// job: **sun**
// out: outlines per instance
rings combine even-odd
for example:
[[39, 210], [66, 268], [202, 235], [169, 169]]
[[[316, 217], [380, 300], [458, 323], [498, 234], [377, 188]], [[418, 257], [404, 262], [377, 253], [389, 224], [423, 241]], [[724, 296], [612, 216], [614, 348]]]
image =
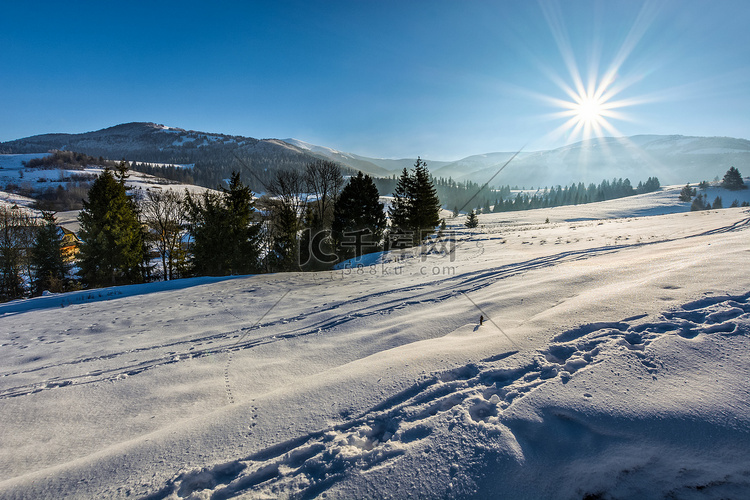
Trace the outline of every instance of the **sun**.
[[579, 123], [588, 124], [599, 123], [603, 118], [605, 111], [604, 107], [606, 103], [599, 99], [589, 96], [583, 96], [577, 104], [577, 106], [574, 110]]
[[598, 79], [594, 77], [590, 79], [586, 87], [579, 77], [573, 86], [560, 83], [560, 88], [568, 95], [568, 100], [556, 98], [546, 97], [547, 101], [563, 110], [552, 114], [551, 117], [562, 118], [567, 120], [549, 135], [566, 135], [568, 139], [573, 140], [578, 137], [585, 140], [595, 137], [602, 137], [607, 134], [614, 136], [622, 135], [614, 126], [612, 121], [626, 119], [625, 115], [617, 109], [630, 105], [634, 101], [628, 100], [613, 100], [622, 88], [613, 88], [614, 77], [606, 74]]
[[[617, 122], [632, 122], [636, 121], [624, 108], [650, 103], [663, 98], [660, 92], [647, 95], [633, 95], [633, 86], [647, 77], [649, 73], [648, 66], [640, 60], [625, 64], [650, 28], [659, 13], [659, 8], [648, 2], [642, 6], [633, 24], [619, 47], [614, 45], [608, 47], [603, 38], [595, 34], [585, 45], [574, 45], [568, 33], [562, 10], [554, 2], [542, 3], [543, 13], [559, 51], [560, 58], [552, 63], [538, 65], [543, 73], [562, 93], [557, 95], [532, 93], [558, 110], [543, 115], [556, 121], [562, 119], [562, 123], [545, 135], [545, 140], [562, 138], [569, 143], [579, 140], [600, 139], [625, 136], [615, 127]], [[587, 62], [585, 69], [578, 63], [586, 56]], [[605, 54], [609, 60], [607, 65], [603, 58]]]

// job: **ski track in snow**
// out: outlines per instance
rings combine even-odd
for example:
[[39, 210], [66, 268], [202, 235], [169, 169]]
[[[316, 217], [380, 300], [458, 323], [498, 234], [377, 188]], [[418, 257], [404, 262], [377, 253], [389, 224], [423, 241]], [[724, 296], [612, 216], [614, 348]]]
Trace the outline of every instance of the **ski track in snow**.
[[[107, 369], [83, 370], [80, 375], [65, 377], [54, 377], [48, 380], [0, 390], [0, 400], [78, 384], [86, 384], [132, 376], [157, 367], [199, 357], [240, 350], [249, 349], [266, 344], [328, 331], [356, 319], [376, 315], [388, 314], [410, 307], [437, 303], [485, 288], [499, 280], [527, 272], [557, 265], [563, 263], [582, 260], [605, 254], [643, 246], [670, 242], [676, 239], [663, 240], [615, 245], [563, 252], [488, 269], [465, 273], [431, 281], [426, 292], [426, 284], [419, 284], [357, 296], [349, 300], [307, 311], [294, 317], [262, 323], [225, 332], [106, 354], [0, 374], [0, 378], [39, 371], [67, 365], [85, 365], [90, 362], [114, 359], [136, 353], [167, 350], [164, 354], [130, 364], [121, 364]], [[312, 323], [280, 333], [245, 339], [248, 333], [259, 329], [306, 321], [312, 318]], [[681, 238], [686, 239], [725, 233], [747, 229], [750, 225], [750, 218], [745, 218], [730, 225]], [[370, 304], [349, 310], [337, 316], [315, 320], [316, 315], [326, 315], [345, 306], [363, 304]], [[225, 380], [228, 401], [234, 402], [227, 369]], [[238, 320], [243, 321], [223, 305], [223, 309]], [[223, 304], [221, 297], [216, 299]], [[403, 295], [410, 297], [404, 300]]]
[[708, 297], [663, 313], [657, 321], [649, 321], [646, 315], [635, 316], [619, 321], [587, 324], [555, 335], [545, 349], [526, 354], [516, 351], [506, 352], [460, 367], [434, 374], [380, 403], [361, 415], [341, 415], [342, 422], [274, 445], [235, 460], [178, 474], [162, 488], [143, 498], [150, 500], [184, 498], [196, 494], [201, 498], [222, 499], [245, 495], [267, 498], [280, 496], [304, 499], [316, 497], [347, 477], [398, 460], [410, 444], [427, 438], [432, 432], [431, 419], [444, 412], [467, 412], [473, 424], [480, 425], [496, 418], [536, 388], [556, 379], [567, 384], [577, 373], [601, 362], [608, 357], [621, 356], [623, 348], [635, 357], [651, 377], [658, 378], [661, 363], [648, 346], [663, 337], [674, 334], [690, 341], [700, 335], [750, 335], [750, 292], [743, 295]]

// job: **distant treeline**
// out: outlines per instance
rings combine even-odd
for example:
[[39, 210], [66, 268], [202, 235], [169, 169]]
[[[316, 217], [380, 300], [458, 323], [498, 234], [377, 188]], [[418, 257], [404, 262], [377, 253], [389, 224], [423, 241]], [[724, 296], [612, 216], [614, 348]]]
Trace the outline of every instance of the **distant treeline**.
[[[520, 188], [507, 185], [495, 188], [470, 181], [457, 182], [450, 178], [431, 178], [442, 206], [450, 210], [467, 212], [473, 209], [483, 213], [522, 210], [588, 203], [624, 197], [658, 190], [661, 186], [657, 177], [651, 177], [645, 182], [633, 187], [628, 179], [604, 180], [598, 185], [592, 183], [586, 186], [582, 183], [539, 189], [531, 195], [528, 191], [511, 195]], [[229, 155], [231, 148], [212, 158], [207, 157], [195, 163], [193, 168], [169, 166], [158, 166], [148, 163], [132, 161], [129, 167], [134, 171], [145, 173], [177, 182], [215, 188], [224, 184], [233, 171], [239, 171], [243, 180], [255, 193], [264, 192], [279, 170], [303, 171], [304, 166], [295, 155], [278, 154], [261, 159]], [[116, 167], [117, 162], [70, 151], [55, 151], [46, 157], [31, 159], [23, 164], [28, 168], [82, 168], [88, 165]], [[382, 196], [390, 196], [394, 191], [398, 178], [395, 173], [392, 177], [372, 178], [379, 192]], [[188, 158], [172, 158], [168, 159], [169, 163], [187, 162]], [[340, 167], [344, 175], [356, 174], [346, 167]]]
[[184, 184], [196, 184], [192, 168], [179, 167], [173, 166], [160, 166], [144, 163], [131, 162], [130, 165], [131, 170], [178, 182]]
[[[512, 197], [512, 190], [519, 190], [518, 186], [511, 187], [507, 185], [494, 189], [469, 181], [459, 182], [443, 178], [433, 179], [442, 206], [447, 209], [457, 211], [468, 211], [474, 209], [485, 213], [523, 210], [589, 203], [625, 197], [660, 190], [660, 183], [657, 177], [649, 177], [645, 183], [640, 181], [634, 189], [629, 179], [614, 179], [610, 181], [604, 180], [598, 185], [592, 183], [586, 186], [582, 183], [539, 189], [535, 193], [521, 192]], [[388, 195], [392, 193], [396, 182], [395, 177], [374, 179], [381, 194]]]
[[[472, 208], [484, 206], [488, 203], [493, 203], [499, 196], [510, 196], [510, 187], [504, 187], [499, 190], [470, 181], [457, 182], [450, 178], [431, 178], [442, 206], [449, 209], [456, 208], [467, 211]], [[381, 195], [390, 196], [394, 191], [397, 181], [396, 175], [386, 178], [377, 178], [373, 179]]]
[[159, 158], [159, 162], [178, 164], [183, 163], [193, 163], [193, 169], [187, 169], [170, 166], [156, 166], [145, 163], [131, 162], [131, 168], [136, 171], [183, 183], [188, 183], [214, 189], [225, 184], [225, 180], [229, 178], [234, 171], [239, 171], [244, 181], [256, 192], [263, 191], [266, 183], [270, 182], [273, 177], [271, 173], [279, 169], [293, 169], [297, 170], [305, 166], [303, 162], [291, 161], [281, 155], [275, 158], [276, 162], [268, 163], [265, 158], [261, 161], [247, 158], [236, 158], [223, 152], [213, 158], [203, 158], [197, 161], [188, 156], [176, 156]]
[[118, 162], [106, 160], [102, 157], [97, 158], [81, 153], [70, 151], [64, 151], [54, 150], [49, 155], [39, 158], [35, 158], [22, 162], [23, 167], [32, 169], [36, 168], [47, 169], [76, 169], [80, 170], [88, 166], [101, 166], [114, 168]]
[[[570, 205], [575, 205], [603, 201], [656, 191], [660, 189], [660, 183], [657, 177], [649, 177], [645, 183], [641, 182], [634, 189], [628, 179], [617, 178], [610, 181], [604, 180], [598, 185], [591, 183], [587, 187], [582, 183], [572, 184], [568, 187], [559, 186], [550, 189], [538, 190], [535, 194], [519, 193], [513, 198], [501, 198], [497, 199], [491, 211], [495, 212], [514, 211]], [[482, 209], [485, 213], [490, 211], [490, 207], [486, 204]]]
[[[193, 168], [186, 168], [170, 166], [155, 166], [147, 163], [129, 162], [132, 170], [183, 183], [192, 184], [213, 189], [226, 185], [226, 180], [230, 178], [233, 172], [239, 172], [244, 183], [256, 193], [265, 192], [268, 185], [273, 182], [278, 171], [292, 171], [303, 172], [310, 160], [309, 157], [298, 157], [290, 155], [279, 154], [273, 157], [234, 157], [223, 155], [216, 158], [195, 161]], [[174, 157], [169, 159], [169, 163], [190, 163], [187, 158]], [[341, 166], [342, 172], [346, 175], [351, 175], [355, 176], [357, 172], [345, 166]]]

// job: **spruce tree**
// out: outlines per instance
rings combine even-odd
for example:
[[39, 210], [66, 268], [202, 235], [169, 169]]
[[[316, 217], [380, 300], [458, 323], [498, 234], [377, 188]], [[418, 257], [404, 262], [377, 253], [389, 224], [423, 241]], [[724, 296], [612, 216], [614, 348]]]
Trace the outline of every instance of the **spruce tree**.
[[222, 276], [228, 274], [230, 265], [228, 255], [224, 251], [225, 245], [229, 238], [229, 229], [221, 195], [207, 190], [199, 197], [195, 198], [186, 191], [186, 200], [190, 225], [190, 233], [192, 237], [192, 273], [201, 276]]
[[294, 210], [288, 205], [275, 200], [273, 213], [272, 236], [272, 241], [271, 250], [267, 256], [267, 262], [269, 270], [273, 272], [279, 272], [300, 271], [300, 266], [298, 248], [297, 233], [299, 229], [299, 224], [298, 217]]
[[473, 209], [469, 214], [465, 223], [465, 226], [470, 229], [477, 228], [479, 223], [477, 215]]
[[417, 244], [423, 239], [433, 233], [440, 222], [440, 202], [435, 188], [425, 162], [418, 157], [414, 167], [413, 185], [410, 221], [412, 229], [415, 233], [414, 243]]
[[413, 237], [411, 226], [411, 194], [413, 190], [413, 179], [405, 167], [396, 183], [391, 204], [387, 211], [390, 218], [389, 243], [389, 248], [398, 248], [402, 249], [412, 245]]
[[418, 156], [412, 175], [405, 167], [398, 180], [393, 195], [393, 201], [389, 210], [392, 228], [392, 234], [391, 239], [396, 241], [398, 246], [417, 245], [423, 239], [434, 232], [436, 227], [440, 222], [440, 203], [436, 189], [425, 164]]
[[690, 187], [690, 185], [688, 182], [682, 189], [679, 196], [679, 200], [685, 202], [690, 202], [692, 198], [696, 193], [695, 189]]
[[114, 172], [115, 177], [119, 182], [123, 184], [129, 178], [129, 174], [128, 172], [130, 168], [128, 162], [123, 159], [123, 160], [118, 163], [115, 167]]
[[142, 282], [145, 277], [144, 263], [146, 256], [143, 230], [139, 221], [135, 202], [128, 196], [124, 181], [118, 182], [110, 169], [106, 169], [96, 179], [89, 190], [88, 199], [83, 202], [84, 209], [79, 213], [81, 243], [79, 257], [80, 277], [86, 286], [107, 286]]
[[196, 199], [187, 194], [186, 199], [191, 227], [190, 231], [193, 237], [193, 271], [199, 275], [220, 276], [255, 272], [258, 268], [260, 225], [254, 221], [254, 205], [250, 189], [241, 182], [239, 173], [233, 171], [228, 189], [222, 188], [221, 194], [205, 191], [201, 198]]
[[227, 214], [228, 233], [229, 239], [226, 243], [229, 256], [230, 274], [247, 274], [258, 270], [260, 224], [254, 222], [254, 206], [252, 190], [242, 183], [238, 172], [233, 172], [230, 180], [229, 189], [224, 189], [224, 197]]
[[337, 243], [337, 249], [341, 260], [380, 250], [386, 223], [383, 204], [379, 200], [379, 193], [371, 177], [360, 172], [357, 176], [350, 178], [349, 182], [344, 188], [334, 206], [334, 216], [332, 227], [334, 238]]
[[722, 181], [722, 185], [725, 189], [734, 190], [747, 189], [743, 179], [739, 171], [734, 167], [730, 167], [730, 169], [726, 172]]
[[393, 200], [388, 211], [391, 220], [391, 224], [394, 230], [408, 231], [411, 227], [411, 223], [410, 216], [412, 208], [413, 179], [405, 167], [397, 181], [393, 196]]
[[66, 276], [69, 267], [65, 262], [62, 253], [63, 236], [61, 230], [57, 227], [53, 213], [43, 212], [44, 225], [38, 231], [31, 255], [32, 265], [34, 270], [33, 291], [34, 295], [41, 295], [43, 291], [48, 290], [54, 292], [64, 292]]
[[699, 195], [694, 198], [691, 204], [691, 211], [699, 211], [708, 209], [710, 206], [706, 200], [706, 196], [705, 194]]

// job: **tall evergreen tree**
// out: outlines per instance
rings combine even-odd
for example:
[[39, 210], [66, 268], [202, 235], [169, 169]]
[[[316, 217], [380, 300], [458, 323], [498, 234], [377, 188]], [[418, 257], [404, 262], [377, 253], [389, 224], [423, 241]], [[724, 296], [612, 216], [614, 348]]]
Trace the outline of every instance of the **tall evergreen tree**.
[[145, 265], [146, 253], [143, 230], [139, 221], [135, 202], [129, 197], [123, 180], [118, 182], [110, 169], [106, 169], [96, 179], [89, 191], [87, 200], [83, 201], [84, 209], [79, 213], [81, 243], [79, 257], [80, 277], [86, 286], [107, 286], [142, 282], [145, 278]]
[[398, 180], [393, 193], [393, 200], [388, 211], [391, 220], [391, 224], [394, 230], [409, 231], [412, 225], [410, 217], [412, 208], [413, 179], [406, 168], [404, 168]]
[[425, 162], [418, 157], [414, 167], [414, 172], [411, 199], [411, 213], [410, 218], [411, 226], [415, 233], [414, 243], [417, 244], [424, 238], [433, 233], [440, 222], [440, 201]]
[[44, 225], [38, 230], [36, 239], [32, 251], [31, 260], [34, 271], [33, 290], [34, 295], [41, 295], [43, 291], [47, 290], [55, 292], [64, 292], [66, 276], [69, 267], [65, 262], [62, 253], [63, 234], [56, 224], [54, 214], [50, 212], [43, 213]]
[[386, 225], [384, 206], [379, 200], [379, 193], [371, 177], [360, 172], [356, 177], [351, 177], [348, 184], [343, 189], [334, 207], [334, 217], [332, 225], [332, 229], [341, 260], [380, 250], [382, 247], [381, 243]]
[[229, 238], [229, 230], [227, 225], [226, 212], [223, 206], [222, 196], [217, 193], [205, 190], [200, 197], [194, 197], [186, 191], [186, 200], [190, 225], [190, 233], [192, 237], [192, 272], [197, 275], [220, 276], [228, 274], [230, 266], [228, 257], [224, 250], [224, 246]]
[[234, 274], [245, 274], [257, 271], [259, 253], [258, 244], [260, 225], [254, 221], [254, 205], [250, 189], [241, 182], [239, 173], [233, 171], [228, 189], [223, 188], [221, 194], [205, 191], [201, 199], [196, 199], [187, 193], [186, 200], [193, 239], [193, 271], [199, 275], [220, 276]]
[[116, 164], [114, 168], [114, 176], [120, 183], [124, 184], [125, 180], [130, 177], [129, 173], [130, 166], [128, 162], [123, 159], [123, 160]]
[[413, 245], [419, 244], [422, 239], [433, 233], [440, 220], [439, 216], [440, 204], [436, 189], [424, 162], [418, 157], [411, 174], [405, 167], [398, 180], [393, 195], [393, 201], [389, 210], [393, 234], [392, 238], [401, 243], [407, 242]]
[[474, 210], [471, 210], [469, 214], [465, 223], [465, 226], [470, 229], [476, 228], [479, 225], [478, 218]]
[[272, 219], [270, 223], [271, 237], [271, 247], [267, 257], [268, 269], [273, 272], [287, 272], [300, 270], [299, 252], [297, 236], [299, 229], [299, 223], [298, 216], [292, 207], [278, 200], [272, 200]]
[[229, 229], [229, 239], [227, 243], [229, 255], [230, 271], [234, 274], [246, 274], [258, 270], [260, 224], [255, 222], [253, 195], [252, 191], [242, 183], [238, 172], [233, 172], [228, 189], [224, 189], [224, 197], [227, 213], [227, 221]]

